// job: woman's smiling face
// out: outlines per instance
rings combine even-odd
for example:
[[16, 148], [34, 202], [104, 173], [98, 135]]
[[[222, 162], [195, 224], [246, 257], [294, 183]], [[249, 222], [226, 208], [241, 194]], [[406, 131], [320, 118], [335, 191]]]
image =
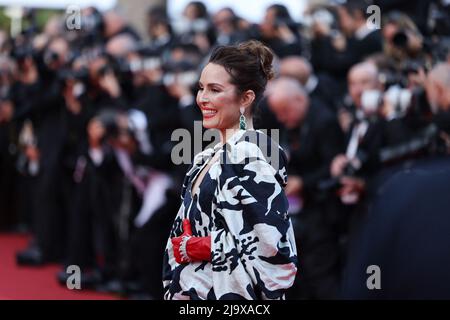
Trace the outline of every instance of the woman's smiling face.
[[223, 130], [238, 127], [240, 112], [240, 100], [238, 95], [236, 86], [230, 82], [231, 78], [225, 68], [220, 65], [212, 63], [208, 63], [201, 73], [199, 84], [199, 88], [196, 101], [202, 112], [203, 116], [203, 126], [208, 129], [214, 128]]

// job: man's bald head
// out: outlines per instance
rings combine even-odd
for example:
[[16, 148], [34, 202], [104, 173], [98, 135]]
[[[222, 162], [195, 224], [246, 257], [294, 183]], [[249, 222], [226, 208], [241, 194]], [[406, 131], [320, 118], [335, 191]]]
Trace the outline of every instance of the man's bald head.
[[363, 74], [367, 76], [370, 80], [374, 82], [378, 81], [378, 69], [376, 65], [372, 62], [366, 61], [367, 62], [363, 62], [353, 65], [350, 70], [349, 69], [348, 78], [355, 77], [359, 76]]
[[281, 77], [270, 84], [267, 90], [268, 103], [271, 109], [276, 115], [278, 120], [285, 125], [285, 127], [290, 129], [298, 126], [302, 122], [306, 115], [308, 109], [309, 101], [306, 91], [300, 84], [299, 82], [291, 78]]
[[125, 27], [127, 23], [125, 18], [118, 12], [114, 10], [110, 10], [110, 11], [105, 12], [103, 16], [104, 28], [104, 34], [106, 37], [110, 37], [114, 35], [118, 32], [124, 27]]
[[280, 75], [282, 76], [291, 77], [299, 81], [303, 85], [307, 84], [308, 79], [312, 73], [312, 66], [305, 58], [297, 56], [290, 56], [281, 60], [280, 65]]
[[128, 53], [132, 52], [136, 49], [137, 45], [136, 40], [131, 36], [127, 34], [122, 34], [114, 37], [110, 40], [108, 42], [106, 46], [106, 51], [110, 54], [116, 57], [125, 57]]
[[439, 63], [428, 73], [426, 87], [427, 96], [433, 112], [436, 112], [440, 109], [444, 111], [450, 111], [450, 63]]
[[293, 97], [300, 95], [301, 96], [308, 96], [303, 86], [297, 81], [289, 77], [280, 77], [269, 84], [266, 95], [270, 96], [274, 96]]

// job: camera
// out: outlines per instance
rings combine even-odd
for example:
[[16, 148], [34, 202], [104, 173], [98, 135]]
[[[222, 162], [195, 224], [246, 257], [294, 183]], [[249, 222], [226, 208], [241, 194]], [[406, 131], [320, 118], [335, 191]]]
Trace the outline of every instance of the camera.
[[311, 22], [313, 23], [322, 24], [327, 26], [330, 28], [336, 23], [333, 14], [329, 11], [325, 9], [321, 9], [314, 11], [314, 12], [311, 17]]
[[79, 83], [76, 83], [73, 89], [73, 93], [75, 97], [79, 98], [86, 90], [89, 84], [89, 72], [87, 68], [84, 67], [77, 70], [69, 69], [65, 69], [61, 70], [58, 74], [58, 78], [64, 82], [71, 80], [78, 82]]
[[122, 61], [121, 68], [120, 66], [121, 71], [134, 73], [142, 71], [153, 70], [154, 70], [158, 69], [162, 67], [162, 62], [160, 58], [158, 57], [146, 57], [144, 58], [140, 58], [132, 60], [128, 62], [124, 61], [123, 63]]
[[103, 66], [98, 69], [97, 74], [100, 77], [104, 77], [106, 75], [110, 73], [114, 73], [114, 71], [113, 67], [108, 64], [104, 64]]
[[193, 71], [184, 71], [186, 72], [174, 73], [168, 73], [163, 76], [163, 81], [164, 85], [169, 86], [175, 83], [175, 82], [179, 83], [184, 86], [189, 87], [193, 87], [198, 79], [198, 77], [197, 72]]
[[192, 34], [205, 33], [208, 31], [209, 27], [209, 22], [205, 19], [197, 19], [193, 21], [189, 21], [185, 19], [181, 19], [179, 20], [174, 22], [173, 24], [174, 30], [175, 28], [176, 33], [181, 34]]
[[417, 155], [421, 153], [440, 154], [445, 154], [446, 151], [442, 149], [439, 133], [440, 133], [439, 129], [436, 125], [432, 123], [419, 131], [414, 138], [402, 144], [390, 147], [386, 147], [380, 150], [379, 155], [379, 160], [383, 163], [388, 163], [404, 159], [417, 157]]
[[413, 99], [413, 94], [411, 90], [402, 88], [398, 85], [394, 85], [389, 88], [386, 92], [384, 96], [385, 102], [389, 108], [387, 108], [388, 112], [385, 116], [388, 120], [399, 118], [405, 116], [407, 112], [412, 105]]
[[111, 109], [105, 109], [100, 112], [96, 117], [97, 120], [104, 126], [105, 130], [104, 142], [108, 139], [114, 139], [118, 137], [123, 129], [119, 126], [118, 117], [119, 117], [121, 113], [119, 111]]
[[398, 48], [403, 50], [407, 50], [408, 48], [408, 36], [405, 30], [400, 30], [399, 31], [395, 33], [392, 39], [392, 43]]
[[34, 59], [36, 54], [31, 45], [27, 44], [22, 44], [20, 45], [14, 46], [12, 51], [11, 56], [15, 59], [19, 66], [28, 58], [32, 58]]
[[192, 88], [196, 84], [198, 80], [198, 76], [197, 67], [191, 61], [185, 60], [174, 62], [169, 62], [164, 66], [165, 74], [163, 77], [163, 81], [164, 85], [169, 86], [177, 82], [185, 86]]
[[76, 36], [76, 38], [74, 42], [75, 46], [81, 51], [82, 49], [94, 47], [100, 43], [104, 42], [103, 34], [104, 30], [104, 23], [102, 14], [94, 7], [88, 8], [89, 12], [82, 14], [81, 19], [81, 28], [79, 32], [70, 33]]
[[383, 93], [379, 90], [364, 90], [361, 96], [361, 106], [365, 116], [367, 117], [373, 115], [374, 115], [378, 112], [379, 108], [382, 103], [383, 99]]
[[348, 176], [352, 177], [356, 176], [358, 169], [350, 162], [349, 161], [343, 169], [343, 172], [341, 176], [327, 179], [321, 181], [317, 184], [317, 188], [319, 192], [327, 193], [328, 192], [335, 191], [341, 187], [341, 183], [340, 180], [342, 176]]

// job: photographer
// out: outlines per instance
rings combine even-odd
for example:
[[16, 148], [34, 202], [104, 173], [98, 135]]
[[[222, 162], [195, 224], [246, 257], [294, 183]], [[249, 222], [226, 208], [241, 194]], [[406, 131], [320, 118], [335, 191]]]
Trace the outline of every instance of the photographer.
[[368, 28], [366, 18], [366, 9], [370, 5], [368, 2], [359, 0], [352, 0], [336, 7], [336, 14], [338, 18], [339, 30], [334, 29], [334, 21], [328, 22], [324, 19], [315, 19], [313, 26], [315, 34], [311, 44], [312, 58], [312, 63], [316, 72], [327, 72], [337, 79], [343, 80], [351, 66], [361, 61], [366, 57], [374, 53], [382, 51], [382, 39], [379, 29], [372, 30]]
[[243, 31], [240, 25], [239, 26], [240, 19], [231, 8], [223, 8], [216, 13], [213, 17], [213, 22], [216, 30], [217, 36], [216, 45], [227, 45], [234, 44], [238, 42], [246, 40], [248, 37], [244, 29]]
[[176, 40], [174, 34], [173, 30], [166, 12], [165, 8], [161, 7], [151, 7], [147, 13], [147, 32], [149, 36], [150, 40], [148, 46], [150, 50], [158, 54], [162, 54], [173, 45]]
[[302, 52], [302, 46], [299, 31], [299, 25], [295, 23], [291, 17], [287, 8], [283, 5], [277, 5], [272, 5], [268, 7], [263, 21], [260, 25], [260, 33], [261, 40], [271, 47], [277, 56], [281, 58], [291, 55], [300, 55]]
[[[90, 102], [95, 111], [105, 108], [111, 108], [119, 110], [126, 110], [128, 107], [128, 102], [120, 83], [118, 66], [114, 62], [114, 58], [106, 54], [102, 54], [90, 60], [88, 64], [89, 80], [87, 89], [91, 101]], [[112, 67], [116, 65], [116, 68]]]
[[[290, 293], [290, 299], [326, 299], [334, 298], [338, 291], [339, 271], [339, 258], [338, 236], [333, 222], [329, 220], [328, 214], [325, 210], [325, 205], [328, 200], [318, 189], [318, 182], [329, 178], [329, 167], [332, 159], [342, 151], [342, 133], [332, 113], [327, 108], [321, 109], [312, 104], [305, 91], [297, 81], [287, 78], [281, 78], [274, 81], [268, 89], [268, 103], [277, 118], [287, 129], [287, 151], [289, 162], [289, 174], [288, 181], [285, 191], [291, 204], [290, 212], [297, 241], [302, 247], [302, 253], [299, 267], [303, 272]], [[300, 202], [300, 206], [295, 213], [294, 204], [298, 206]], [[323, 266], [318, 270], [317, 265]]]
[[71, 196], [72, 204], [68, 211], [68, 223], [67, 246], [63, 270], [57, 274], [59, 282], [64, 286], [69, 275], [65, 271], [68, 265], [78, 265], [83, 271], [81, 282], [83, 288], [108, 290], [112, 291], [113, 284], [117, 282], [120, 272], [119, 267], [120, 249], [118, 235], [119, 216], [124, 196], [124, 178], [116, 159], [113, 148], [110, 142], [118, 136], [117, 118], [118, 112], [113, 110], [104, 109], [100, 113], [89, 120], [86, 128], [87, 132], [86, 139], [78, 143], [77, 157], [72, 177], [74, 186]]
[[18, 222], [25, 222], [19, 220], [17, 205], [17, 195], [16, 191], [17, 179], [15, 168], [16, 152], [16, 136], [15, 132], [17, 128], [16, 123], [12, 121], [14, 113], [14, 105], [10, 97], [13, 84], [13, 78], [15, 74], [15, 65], [12, 60], [4, 56], [0, 56], [0, 147], [0, 229], [8, 228]]
[[379, 115], [380, 106], [379, 101], [383, 87], [379, 80], [378, 68], [372, 63], [364, 62], [355, 65], [350, 70], [348, 76], [348, 85], [351, 104], [347, 109], [341, 109], [338, 113], [340, 124], [346, 132], [344, 153], [335, 156], [329, 168], [332, 179], [321, 183], [321, 187], [325, 190], [334, 192], [328, 203], [329, 214], [339, 223], [340, 246], [342, 257], [346, 256], [347, 246], [365, 213], [367, 201], [371, 196], [371, 179], [379, 169], [379, 152], [384, 142], [384, 121]]
[[[192, 80], [186, 83], [186, 75], [193, 71], [198, 60], [190, 62], [192, 55], [189, 50], [176, 55], [181, 61], [171, 61], [163, 65], [162, 59], [151, 50], [143, 49], [129, 51], [122, 62], [121, 70], [130, 73], [133, 85], [133, 109], [129, 109], [126, 114], [121, 113], [117, 119], [121, 134], [107, 143], [113, 149], [117, 163], [128, 184], [133, 187], [133, 199], [130, 214], [122, 223], [129, 231], [126, 237], [120, 237], [121, 247], [127, 249], [119, 251], [125, 255], [118, 258], [128, 264], [126, 268], [120, 271], [120, 279], [122, 290], [130, 290], [131, 283], [135, 281], [132, 294], [139, 294], [152, 299], [162, 297], [160, 285], [161, 264], [153, 263], [162, 259], [164, 244], [173, 216], [173, 200], [178, 197], [178, 190], [175, 186], [180, 184], [182, 177], [177, 176], [177, 171], [171, 160], [171, 153], [173, 146], [170, 133], [181, 126], [179, 114], [178, 96], [180, 100], [186, 95], [191, 95]], [[197, 79], [196, 75], [190, 78]], [[107, 288], [112, 284], [106, 284]]]
[[179, 42], [186, 44], [192, 43], [196, 45], [205, 56], [216, 41], [216, 35], [205, 4], [199, 1], [193, 1], [188, 3], [183, 12], [183, 16], [173, 23], [174, 30], [178, 37]]
[[[336, 177], [343, 176], [345, 168], [349, 165], [360, 173], [370, 175], [376, 171], [378, 166], [378, 152], [383, 143], [383, 136], [384, 124], [382, 120], [379, 116], [379, 104], [377, 98], [383, 88], [379, 80], [379, 75], [377, 67], [373, 63], [367, 62], [363, 62], [352, 67], [349, 72], [348, 79], [349, 96], [351, 97], [352, 105], [347, 109], [342, 109], [339, 113], [339, 118], [342, 129], [347, 133], [346, 143], [347, 147], [346, 154], [338, 155], [333, 161], [330, 168], [331, 176]], [[370, 97], [370, 93], [376, 97]], [[364, 93], [366, 93], [364, 101]], [[345, 193], [340, 196], [345, 196]]]
[[[394, 1], [390, 0], [374, 0], [373, 3], [380, 7], [380, 11], [385, 15], [389, 15], [393, 12], [400, 12], [406, 16], [410, 17], [419, 28], [422, 34], [427, 34], [428, 30], [428, 23], [430, 7], [433, 2], [445, 2], [443, 1], [419, 1], [397, 0]], [[441, 12], [444, 14], [445, 10], [443, 7]]]
[[417, 60], [421, 58], [424, 54], [423, 49], [424, 45], [424, 41], [423, 37], [414, 23], [411, 18], [397, 11], [394, 11], [384, 17], [382, 33], [384, 42], [384, 52], [387, 57], [393, 60], [395, 63], [400, 65], [406, 61]]
[[[128, 230], [130, 222], [128, 216], [138, 208], [139, 202], [130, 185], [126, 181], [117, 159], [115, 150], [125, 144], [133, 151], [135, 142], [128, 144], [128, 133], [122, 133], [128, 129], [119, 126], [122, 113], [130, 108], [123, 92], [132, 93], [122, 87], [121, 83], [125, 76], [120, 67], [120, 54], [127, 55], [129, 50], [133, 49], [134, 40], [128, 41], [128, 35], [119, 35], [110, 40], [108, 48], [116, 57], [101, 50], [91, 49], [76, 59], [67, 69], [62, 71], [60, 76], [65, 85], [63, 92], [68, 116], [69, 132], [65, 150], [67, 162], [71, 164], [71, 179], [74, 185], [71, 195], [73, 205], [68, 210], [68, 241], [64, 265], [78, 264], [86, 269], [82, 278], [82, 285], [99, 290], [115, 292], [123, 290], [121, 282], [127, 271], [123, 266], [129, 264], [129, 259], [124, 253], [124, 247], [129, 238], [120, 237], [124, 230]], [[60, 284], [65, 284], [67, 279], [65, 269], [57, 274]], [[103, 261], [96, 260], [99, 256], [103, 257]]]
[[[188, 130], [192, 138], [197, 134], [195, 130], [195, 122], [199, 127], [203, 135], [205, 129], [200, 124], [202, 118], [202, 114], [195, 101], [195, 97], [197, 93], [198, 86], [197, 82], [199, 75], [198, 66], [202, 64], [202, 56], [199, 48], [194, 45], [185, 45], [181, 44], [173, 47], [171, 51], [169, 60], [166, 64], [166, 73], [163, 80], [167, 91], [176, 102], [180, 115], [181, 127]], [[189, 156], [191, 161], [197, 152], [202, 151], [195, 149], [196, 145], [191, 138], [191, 153]], [[180, 174], [184, 177], [183, 170], [187, 169], [180, 165]], [[202, 141], [202, 149], [209, 143]]]
[[[68, 198], [71, 186], [69, 173], [60, 160], [65, 140], [66, 125], [64, 111], [64, 99], [62, 95], [62, 85], [57, 76], [58, 70], [64, 66], [68, 60], [69, 48], [67, 41], [62, 38], [58, 37], [50, 40], [41, 52], [33, 52], [23, 57], [17, 57], [19, 66], [19, 86], [16, 93], [17, 117], [22, 118], [29, 117], [32, 121], [36, 136], [36, 152], [39, 163], [39, 175], [36, 182], [36, 190], [35, 195], [39, 202], [36, 206], [34, 221], [34, 232], [35, 239], [27, 250], [18, 253], [17, 258], [19, 263], [36, 265], [61, 259], [63, 253], [65, 241], [64, 230], [64, 215], [60, 213], [66, 210], [69, 202]], [[28, 91], [26, 97], [22, 95], [24, 91]]]

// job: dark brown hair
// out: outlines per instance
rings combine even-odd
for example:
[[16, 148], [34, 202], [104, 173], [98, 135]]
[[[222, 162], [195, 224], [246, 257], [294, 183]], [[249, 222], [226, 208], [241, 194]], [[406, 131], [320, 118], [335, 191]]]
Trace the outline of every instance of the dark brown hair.
[[253, 102], [252, 109], [258, 104], [262, 97], [268, 80], [274, 77], [274, 73], [272, 68], [273, 54], [272, 50], [260, 42], [255, 40], [250, 40], [237, 45], [227, 46], [219, 46], [215, 48], [208, 62], [222, 66], [230, 75], [232, 84], [236, 86], [239, 94], [249, 90], [255, 91], [255, 101]]

